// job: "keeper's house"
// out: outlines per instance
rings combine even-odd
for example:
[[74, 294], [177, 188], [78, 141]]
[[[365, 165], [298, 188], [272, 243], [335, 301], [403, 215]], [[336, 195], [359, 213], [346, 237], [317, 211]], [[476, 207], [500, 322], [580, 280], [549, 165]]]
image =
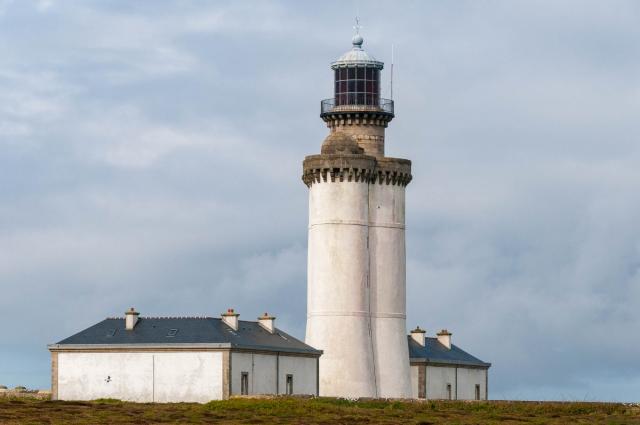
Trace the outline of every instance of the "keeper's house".
[[412, 394], [413, 398], [424, 399], [475, 400], [488, 400], [488, 370], [492, 364], [484, 362], [459, 348], [451, 343], [451, 333], [446, 330], [439, 331], [436, 338], [425, 337], [425, 331], [418, 326], [408, 335]]
[[266, 314], [255, 321], [240, 321], [237, 313], [230, 309], [220, 319], [208, 317], [163, 318], [141, 317], [133, 308], [126, 312], [124, 318], [108, 318], [56, 344], [48, 345], [52, 358], [52, 398], [62, 400], [87, 400], [110, 398], [140, 402], [205, 402], [242, 394], [293, 394], [318, 395], [318, 358], [323, 353], [274, 327], [274, 318]]

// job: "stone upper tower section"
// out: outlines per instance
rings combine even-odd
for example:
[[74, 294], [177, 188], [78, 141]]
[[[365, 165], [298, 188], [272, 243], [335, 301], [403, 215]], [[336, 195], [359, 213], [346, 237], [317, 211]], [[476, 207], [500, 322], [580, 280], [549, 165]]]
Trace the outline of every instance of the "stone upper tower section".
[[304, 162], [303, 180], [308, 187], [315, 181], [333, 179], [374, 182], [407, 185], [411, 179], [411, 164], [409, 160], [385, 157], [385, 129], [394, 116], [394, 105], [393, 100], [381, 98], [381, 72], [385, 65], [363, 49], [363, 37], [357, 31], [352, 40], [352, 48], [330, 64], [334, 74], [334, 97], [322, 100], [320, 116], [330, 129], [330, 133], [324, 141], [321, 150], [321, 154], [308, 156]]
[[381, 80], [380, 75], [384, 66], [383, 62], [378, 61], [362, 48], [364, 40], [360, 34], [356, 33], [352, 40], [352, 49], [346, 52], [330, 65], [334, 73], [334, 97], [321, 102], [321, 117], [332, 131], [342, 131], [355, 137], [357, 144], [363, 148], [365, 154], [376, 156], [384, 156], [384, 129], [394, 116], [393, 100], [380, 98]]

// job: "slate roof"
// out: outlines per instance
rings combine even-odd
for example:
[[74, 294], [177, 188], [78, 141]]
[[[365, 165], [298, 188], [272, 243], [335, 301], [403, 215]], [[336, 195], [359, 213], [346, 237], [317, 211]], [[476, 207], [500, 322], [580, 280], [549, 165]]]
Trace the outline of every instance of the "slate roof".
[[277, 328], [273, 334], [269, 333], [256, 322], [248, 321], [239, 321], [238, 331], [234, 331], [219, 318], [203, 317], [150, 318], [140, 317], [133, 330], [129, 331], [125, 329], [125, 318], [108, 318], [78, 333], [50, 346], [50, 348], [77, 348], [89, 346], [116, 346], [146, 345], [181, 346], [209, 344], [211, 346], [285, 352], [304, 353], [320, 355], [321, 351], [317, 350]]
[[425, 338], [425, 346], [423, 347], [415, 341], [409, 335], [408, 339], [409, 349], [409, 357], [412, 362], [420, 362], [469, 366], [490, 367], [491, 364], [482, 361], [452, 344], [451, 349], [448, 349], [435, 338]]

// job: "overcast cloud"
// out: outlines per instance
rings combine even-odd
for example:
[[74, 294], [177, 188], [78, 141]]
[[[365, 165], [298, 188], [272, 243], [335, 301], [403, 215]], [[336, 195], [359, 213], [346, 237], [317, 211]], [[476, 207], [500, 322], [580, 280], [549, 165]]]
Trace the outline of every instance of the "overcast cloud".
[[[46, 346], [133, 305], [144, 315], [217, 315], [229, 306], [251, 321], [265, 310], [276, 315], [279, 326], [303, 339], [306, 310], [306, 253], [307, 189], [300, 179], [302, 157], [318, 152], [327, 131], [319, 117], [319, 100], [332, 96], [330, 62], [349, 48], [356, 5], [348, 2], [238, 2], [22, 1], [0, 0], [0, 317], [0, 384], [49, 388], [49, 357]], [[387, 155], [412, 159], [414, 178], [407, 193], [408, 326], [424, 326], [431, 335], [444, 326], [453, 332], [453, 342], [493, 365], [489, 381], [491, 398], [640, 400], [640, 3], [636, 1], [502, 1], [363, 2], [359, 6], [366, 49], [389, 66], [391, 43], [396, 49], [395, 85], [396, 117], [387, 131]]]

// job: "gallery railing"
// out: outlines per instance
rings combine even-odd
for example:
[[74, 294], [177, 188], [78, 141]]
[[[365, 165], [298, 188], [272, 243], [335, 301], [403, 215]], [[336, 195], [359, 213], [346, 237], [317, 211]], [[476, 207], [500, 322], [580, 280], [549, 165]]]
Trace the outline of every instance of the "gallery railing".
[[336, 98], [325, 99], [321, 101], [321, 115], [332, 113], [355, 111], [366, 111], [386, 113], [392, 115], [394, 114], [394, 104], [393, 100], [374, 97], [367, 97], [360, 93], [350, 93], [346, 94], [341, 94]]

